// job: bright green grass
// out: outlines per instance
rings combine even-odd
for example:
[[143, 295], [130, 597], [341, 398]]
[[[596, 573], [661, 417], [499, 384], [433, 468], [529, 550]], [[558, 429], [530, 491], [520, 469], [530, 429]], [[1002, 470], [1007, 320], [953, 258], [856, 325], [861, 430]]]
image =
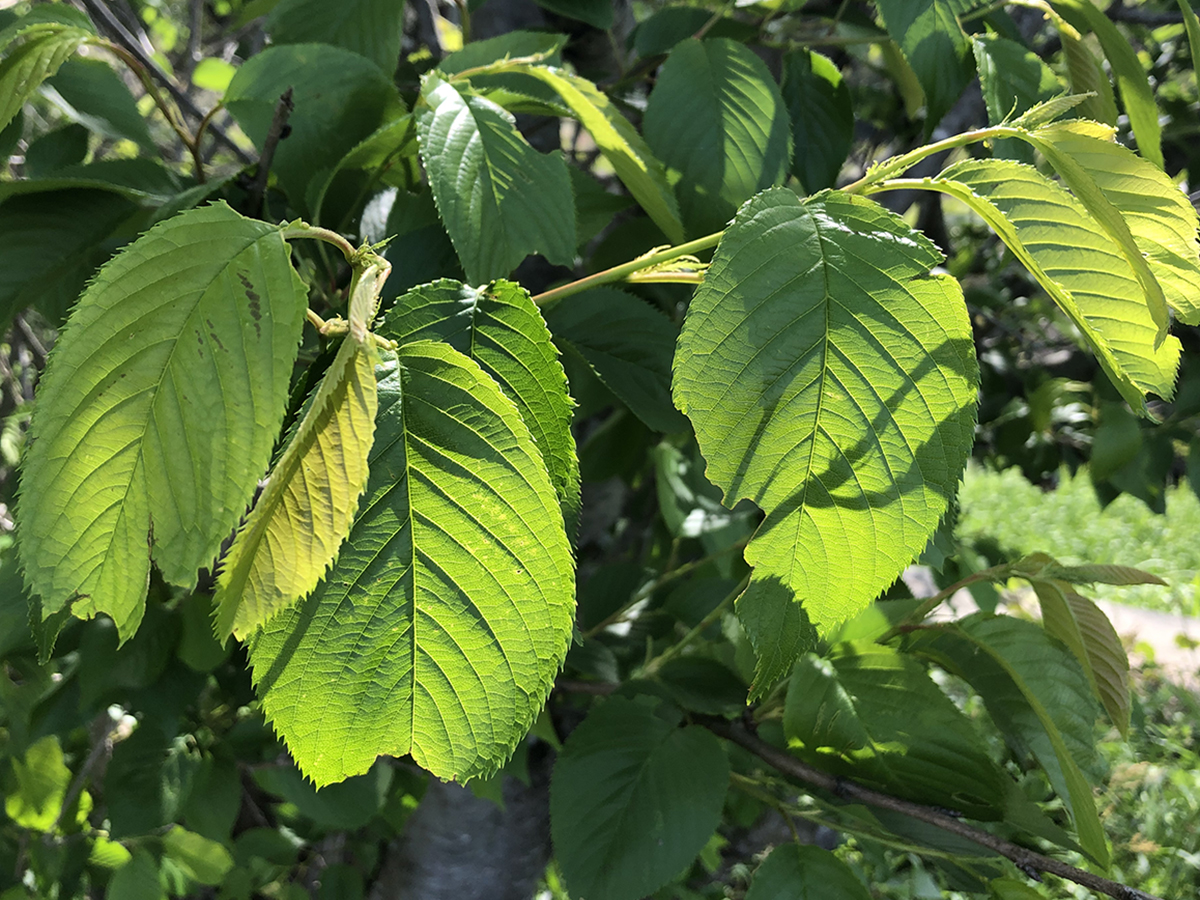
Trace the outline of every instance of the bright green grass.
[[1083, 590], [1092, 597], [1163, 611], [1200, 616], [1200, 501], [1186, 484], [1168, 490], [1165, 515], [1156, 515], [1137, 499], [1124, 494], [1102, 511], [1085, 471], [1072, 478], [1064, 472], [1057, 490], [1048, 493], [1027, 482], [1016, 467], [999, 473], [970, 466], [959, 496], [960, 508], [957, 535], [964, 543], [988, 536], [1013, 553], [1046, 552], [1065, 563], [1102, 563], [1130, 565], [1152, 572], [1168, 582], [1167, 588], [1149, 586], [1122, 588], [1099, 585]]

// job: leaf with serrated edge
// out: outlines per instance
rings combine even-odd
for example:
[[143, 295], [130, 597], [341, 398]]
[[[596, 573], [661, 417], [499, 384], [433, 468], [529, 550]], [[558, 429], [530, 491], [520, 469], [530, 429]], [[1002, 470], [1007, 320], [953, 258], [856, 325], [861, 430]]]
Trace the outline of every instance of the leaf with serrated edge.
[[744, 900], [870, 900], [871, 894], [850, 868], [831, 852], [815, 846], [786, 843], [775, 848], [754, 873], [754, 878]]
[[243, 639], [312, 590], [335, 558], [350, 527], [367, 479], [377, 401], [372, 350], [351, 337], [345, 339], [292, 438], [269, 477], [266, 488], [235, 539], [222, 566], [214, 599], [217, 636], [233, 635]]
[[581, 502], [579, 466], [571, 425], [573, 412], [566, 376], [543, 318], [527, 292], [514, 282], [498, 281], [477, 289], [447, 278], [415, 288], [398, 299], [383, 321], [379, 334], [403, 344], [426, 339], [442, 340], [480, 364], [516, 404], [542, 456], [560, 502], [568, 536], [576, 535]]
[[970, 47], [956, 16], [973, 5], [969, 0], [876, 0], [879, 11], [889, 34], [901, 48], [921, 84], [927, 99], [926, 134], [930, 132], [959, 97], [973, 73]]
[[1065, 643], [1079, 661], [1095, 692], [1113, 723], [1124, 736], [1128, 732], [1130, 714], [1129, 663], [1120, 639], [1110, 621], [1092, 601], [1078, 594], [1063, 581], [1035, 579], [1032, 583], [1042, 610], [1043, 624], [1047, 632]]
[[511, 114], [484, 98], [460, 93], [458, 89], [432, 72], [422, 80], [421, 103], [416, 110], [420, 153], [440, 215], [461, 260], [469, 282], [477, 285], [509, 274], [528, 254], [539, 253], [554, 264], [571, 265], [574, 259], [576, 242], [573, 196], [566, 164], [560, 154], [544, 155], [534, 150], [517, 130]]
[[123, 641], [133, 634], [142, 615], [151, 555], [170, 583], [193, 586], [198, 568], [209, 564], [251, 499], [256, 480], [265, 469], [286, 405], [288, 385], [303, 320], [306, 289], [290, 265], [287, 247], [277, 227], [246, 219], [222, 204], [184, 213], [155, 226], [104, 267], [76, 306], [41, 382], [22, 483], [20, 547], [29, 585], [42, 596], [44, 614], [54, 613], [75, 598], [73, 612], [84, 619], [102, 611], [114, 619]]
[[827, 192], [803, 201], [787, 190], [775, 188], [746, 203], [725, 235], [687, 314], [674, 365], [676, 405], [693, 421], [710, 480], [724, 490], [726, 505], [745, 497], [762, 507], [767, 517], [746, 549], [746, 561], [756, 568], [751, 586], [773, 583], [794, 594], [816, 627], [825, 633], [872, 601], [924, 547], [947, 508], [972, 445], [977, 367], [962, 291], [952, 278], [928, 274], [942, 256], [927, 239], [868, 199]]
[[574, 610], [573, 565], [555, 494], [536, 446], [515, 405], [479, 366], [445, 344], [422, 340], [381, 354], [378, 415], [366, 498], [346, 544], [328, 576], [310, 597], [270, 621], [251, 641], [250, 659], [265, 711], [304, 773], [320, 786], [367, 770], [379, 754], [407, 755], [440, 778], [461, 780], [492, 773], [507, 759], [542, 707], [569, 646]]
[[271, 11], [266, 27], [274, 44], [322, 43], [344, 48], [372, 60], [388, 75], [395, 71], [400, 54], [405, 6], [396, 0], [340, 0], [336, 4], [323, 0], [283, 0]]
[[1113, 129], [1081, 119], [1046, 125], [1031, 132], [1026, 138], [1038, 148], [1092, 215], [1117, 242], [1142, 283], [1156, 322], [1165, 333], [1167, 315], [1164, 303], [1171, 306], [1183, 322], [1190, 324], [1200, 323], [1200, 250], [1196, 238], [1198, 223], [1197, 212], [1181, 189], [1161, 170], [1112, 140]]
[[1180, 351], [1178, 339], [1169, 336], [1156, 348], [1158, 329], [1140, 286], [1124, 255], [1078, 200], [1032, 167], [1005, 160], [968, 160], [950, 166], [929, 185], [964, 202], [989, 224], [1086, 337], [1111, 380], [1134, 409], [1145, 411], [1145, 392], [1153, 392], [1167, 400], [1172, 396]]
[[555, 90], [595, 141], [597, 147], [612, 166], [617, 176], [671, 242], [680, 243], [685, 239], [677, 203], [663, 166], [631, 123], [593, 83], [563, 70], [542, 66], [515, 66], [509, 70], [524, 73], [543, 81]]
[[94, 38], [93, 34], [81, 28], [53, 23], [33, 24], [17, 34], [18, 45], [0, 62], [0, 129], [5, 127], [44, 81], [54, 75], [65, 61], [85, 42]]

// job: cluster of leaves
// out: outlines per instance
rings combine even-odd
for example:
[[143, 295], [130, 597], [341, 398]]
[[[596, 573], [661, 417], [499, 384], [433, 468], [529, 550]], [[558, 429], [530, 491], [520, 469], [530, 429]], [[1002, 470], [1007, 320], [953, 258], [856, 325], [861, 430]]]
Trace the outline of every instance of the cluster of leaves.
[[[1067, 567], [1039, 554], [977, 572], [959, 558], [960, 583], [919, 601], [894, 586], [909, 564], [946, 553], [940, 530], [973, 447], [981, 377], [970, 305], [935, 241], [882, 203], [906, 193], [957, 200], [1003, 244], [1103, 381], [1094, 450], [1111, 490], [1136, 492], [1143, 420], [1174, 416], [1158, 442], [1192, 441], [1190, 405], [1169, 410], [1184, 348], [1170, 326], [1200, 322], [1197, 212], [1166, 170], [1156, 98], [1129, 40], [1087, 0], [1037, 1], [1038, 39], [1058, 42], [1059, 73], [1040, 59], [1006, 10], [957, 0], [886, 0], [819, 10], [662, 8], [636, 26], [617, 72], [591, 73], [563, 33], [524, 30], [468, 43], [449, 55], [402, 51], [403, 3], [280, 0], [265, 23], [272, 45], [247, 56], [195, 129], [155, 85], [172, 79], [65, 5], [38, 5], [0, 31], [0, 121], [22, 153], [20, 177], [0, 184], [0, 233], [12, 275], [0, 283], [5, 322], [34, 310], [61, 330], [40, 381], [20, 473], [14, 558], [5, 558], [7, 819], [0, 850], [32, 890], [150, 897], [218, 884], [224, 897], [287, 893], [301, 843], [357, 828], [347, 860], [321, 869], [322, 891], [354, 890], [422, 793], [417, 769], [458, 782], [520, 776], [527, 734], [557, 747], [549, 805], [557, 866], [575, 896], [635, 900], [677, 883], [726, 822], [775, 810], [928, 856], [952, 888], [1008, 898], [1029, 896], [1017, 870], [1053, 864], [1033, 847], [1109, 866], [1110, 848], [1092, 790], [1104, 777], [1092, 736], [1102, 714], [1123, 735], [1131, 726], [1127, 660], [1112, 626], [1079, 585], [1154, 583], [1153, 575], [1113, 565]], [[850, 899], [867, 895], [855, 871], [825, 849], [782, 847], [765, 858], [745, 894], [751, 900], [815, 890]], [[927, 617], [957, 586], [1028, 580], [1042, 605], [1041, 625], [989, 612], [933, 623]], [[931, 141], [898, 147], [912, 120], [855, 148], [856, 102], [844, 71], [884, 78]], [[261, 153], [254, 174], [206, 162], [205, 129], [230, 127]], [[93, 51], [133, 67], [170, 130], [152, 133], [123, 81]], [[990, 850], [917, 821], [925, 806], [975, 821]], [[593, 28], [618, 29], [609, 4], [552, 2], [546, 8]], [[937, 130], [977, 77], [988, 121]], [[870, 810], [820, 777], [877, 790], [893, 805]], [[517, 115], [554, 124], [551, 153], [534, 148]], [[50, 102], [75, 121], [39, 135], [30, 120]], [[987, 721], [969, 718], [946, 690], [954, 683], [984, 704]], [[182, 161], [171, 166], [141, 153], [173, 138]], [[1118, 108], [1126, 114], [1137, 153], [1117, 139]], [[1099, 46], [1114, 74], [1121, 107], [1093, 49]]]

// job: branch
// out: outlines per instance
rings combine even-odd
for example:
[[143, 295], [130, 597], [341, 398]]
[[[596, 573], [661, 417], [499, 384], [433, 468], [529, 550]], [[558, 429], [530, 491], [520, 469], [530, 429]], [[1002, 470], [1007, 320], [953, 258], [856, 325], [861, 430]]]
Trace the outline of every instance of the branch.
[[1155, 896], [1096, 875], [1013, 843], [927, 807], [867, 788], [812, 767], [792, 755], [765, 742], [742, 726], [717, 717], [695, 716], [694, 720], [719, 736], [731, 741], [755, 755], [783, 774], [832, 793], [839, 797], [903, 814], [969, 840], [1011, 860], [1025, 873], [1050, 873], [1119, 900], [1162, 900]]
[[247, 203], [247, 214], [256, 218], [261, 217], [270, 169], [278, 143], [285, 136], [288, 119], [294, 108], [293, 99], [293, 90], [290, 86], [280, 97], [276, 105], [271, 123], [264, 142], [255, 177], [249, 189]]
[[[199, 122], [204, 116], [194, 102], [152, 58], [118, 18], [113, 13], [103, 0], [81, 0], [86, 10], [103, 24], [114, 40], [139, 62], [154, 79], [164, 86], [178, 106]], [[208, 127], [217, 140], [224, 145], [245, 165], [252, 164], [253, 158], [232, 140], [225, 131], [214, 123]]]
[[92, 727], [93, 743], [90, 753], [70, 784], [63, 798], [59, 812], [47, 834], [53, 833], [70, 807], [76, 802], [93, 770], [104, 756], [111, 752], [115, 721], [106, 710], [97, 718]]

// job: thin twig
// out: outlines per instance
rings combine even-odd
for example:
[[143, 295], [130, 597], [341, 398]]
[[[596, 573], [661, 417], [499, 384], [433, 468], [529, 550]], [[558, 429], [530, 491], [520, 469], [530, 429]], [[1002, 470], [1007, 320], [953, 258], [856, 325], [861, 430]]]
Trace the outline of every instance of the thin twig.
[[290, 86], [280, 97], [276, 105], [271, 123], [265, 139], [257, 170], [250, 188], [246, 206], [247, 214], [253, 217], [261, 217], [269, 175], [275, 152], [279, 142], [283, 138], [289, 117], [294, 108], [293, 99], [293, 90]]
[[653, 659], [643, 667], [642, 674], [648, 676], [656, 672], [664, 665], [705, 632], [712, 625], [722, 617], [728, 607], [747, 587], [751, 577], [749, 573], [721, 601], [676, 643], [668, 647], [657, 657]]
[[102, 757], [112, 751], [112, 737], [116, 723], [106, 710], [98, 716], [92, 727], [92, 747], [90, 753], [70, 784], [63, 798], [60, 809], [48, 833], [54, 832], [69, 808], [73, 805], [82, 793], [84, 786]]
[[1162, 900], [1153, 895], [1094, 874], [1008, 841], [927, 807], [867, 788], [812, 767], [792, 755], [765, 742], [742, 726], [717, 717], [697, 716], [695, 720], [717, 735], [731, 741], [755, 755], [783, 774], [830, 792], [842, 798], [903, 814], [969, 840], [1011, 860], [1024, 872], [1047, 873], [1066, 879], [1119, 900]]

